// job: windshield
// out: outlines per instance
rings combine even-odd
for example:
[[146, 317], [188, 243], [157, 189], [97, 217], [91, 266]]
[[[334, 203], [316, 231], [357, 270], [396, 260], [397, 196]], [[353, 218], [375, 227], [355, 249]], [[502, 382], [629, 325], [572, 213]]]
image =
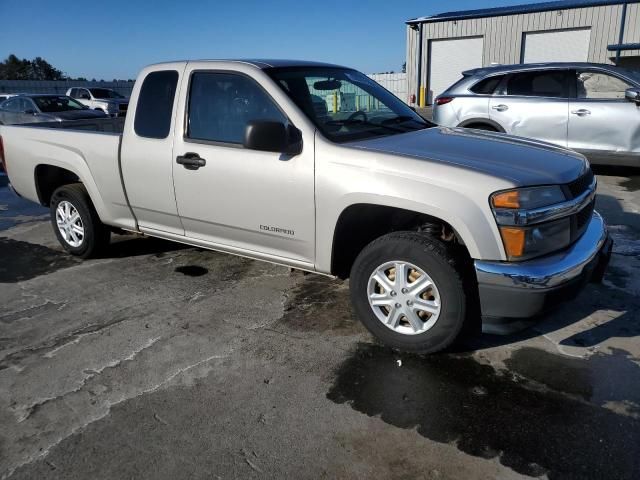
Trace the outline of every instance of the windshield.
[[423, 119], [398, 98], [362, 73], [350, 69], [315, 67], [288, 67], [267, 69], [268, 73], [322, 132], [329, 139], [336, 142], [344, 142], [381, 136], [392, 135], [427, 128], [434, 125]]
[[117, 98], [126, 98], [113, 90], [100, 88], [92, 88], [88, 90], [90, 90], [94, 98], [101, 98], [105, 99], [112, 98], [116, 99]]
[[86, 107], [68, 96], [42, 96], [40, 97], [31, 97], [36, 104], [39, 110], [44, 113], [51, 113], [85, 109]]

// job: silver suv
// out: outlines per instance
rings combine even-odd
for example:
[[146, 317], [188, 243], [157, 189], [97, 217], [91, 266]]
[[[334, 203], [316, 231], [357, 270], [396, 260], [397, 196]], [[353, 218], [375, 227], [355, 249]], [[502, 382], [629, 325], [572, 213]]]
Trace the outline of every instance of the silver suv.
[[534, 138], [573, 149], [586, 155], [592, 163], [640, 166], [640, 73], [609, 65], [585, 63], [547, 63], [492, 66], [463, 72], [463, 77], [434, 100], [433, 121], [442, 126], [475, 128]]

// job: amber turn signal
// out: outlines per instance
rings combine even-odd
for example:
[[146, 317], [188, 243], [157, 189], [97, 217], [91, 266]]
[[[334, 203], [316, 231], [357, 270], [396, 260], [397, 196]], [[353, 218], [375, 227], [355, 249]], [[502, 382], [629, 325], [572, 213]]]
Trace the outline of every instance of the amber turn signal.
[[501, 235], [505, 249], [508, 258], [514, 258], [523, 256], [525, 245], [525, 230], [521, 228], [511, 227], [500, 227]]
[[492, 202], [494, 207], [499, 208], [511, 208], [515, 209], [520, 208], [520, 196], [518, 191], [513, 190], [509, 191], [501, 192], [497, 193], [492, 196]]

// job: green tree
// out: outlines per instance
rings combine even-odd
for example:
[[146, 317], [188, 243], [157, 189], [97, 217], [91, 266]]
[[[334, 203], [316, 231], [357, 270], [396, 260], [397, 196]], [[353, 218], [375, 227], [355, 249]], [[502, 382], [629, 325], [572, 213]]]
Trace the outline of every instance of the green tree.
[[37, 57], [32, 60], [24, 59], [19, 59], [15, 54], [11, 54], [2, 62], [0, 62], [0, 79], [7, 80], [62, 80], [66, 78], [63, 72], [53, 66], [41, 57]]

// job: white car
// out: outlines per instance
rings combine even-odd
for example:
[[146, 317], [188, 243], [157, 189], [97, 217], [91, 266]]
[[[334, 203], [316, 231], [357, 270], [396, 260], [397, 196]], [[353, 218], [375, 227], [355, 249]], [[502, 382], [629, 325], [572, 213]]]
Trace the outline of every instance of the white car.
[[124, 116], [128, 110], [129, 98], [123, 96], [112, 89], [102, 88], [96, 88], [74, 87], [67, 90], [66, 95], [73, 98], [92, 109], [97, 110], [101, 110], [113, 117]]

